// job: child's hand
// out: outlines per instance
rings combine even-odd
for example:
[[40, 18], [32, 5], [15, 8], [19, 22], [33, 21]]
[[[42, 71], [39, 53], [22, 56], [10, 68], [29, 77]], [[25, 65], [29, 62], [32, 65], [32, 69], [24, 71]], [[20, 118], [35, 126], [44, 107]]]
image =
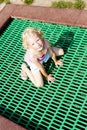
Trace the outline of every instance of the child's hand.
[[47, 77], [47, 81], [50, 82], [54, 82], [55, 80], [54, 76], [53, 78], [51, 74], [50, 73]]
[[57, 66], [58, 65], [63, 66], [63, 61], [61, 60], [57, 60], [55, 64]]

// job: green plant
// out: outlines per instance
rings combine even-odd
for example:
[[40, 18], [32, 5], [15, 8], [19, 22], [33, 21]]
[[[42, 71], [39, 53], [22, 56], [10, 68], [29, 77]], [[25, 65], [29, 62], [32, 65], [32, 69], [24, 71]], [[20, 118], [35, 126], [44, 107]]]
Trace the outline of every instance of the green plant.
[[73, 8], [80, 9], [84, 9], [86, 6], [85, 2], [82, 0], [75, 0], [75, 2], [68, 2], [70, 1], [67, 2], [63, 0], [61, 0], [58, 2], [55, 1], [54, 3], [53, 1], [51, 6], [53, 7], [64, 8]]
[[65, 7], [67, 8], [71, 8], [73, 5], [73, 3], [68, 1], [69, 2], [65, 2]]
[[3, 1], [7, 4], [10, 4], [10, 0], [5, 0]]
[[52, 2], [52, 7], [65, 8], [71, 8], [73, 4], [74, 3], [67, 1], [69, 2], [66, 2], [62, 0], [58, 2], [54, 1], [56, 2]]
[[26, 4], [32, 4], [34, 0], [24, 0], [22, 1]]
[[74, 7], [75, 8], [80, 9], [84, 9], [86, 6], [85, 2], [82, 0], [75, 0]]
[[0, 4], [4, 2], [4, 0], [0, 0]]
[[52, 7], [56, 7], [63, 8], [64, 4], [64, 2], [63, 1], [59, 1], [59, 2], [54, 1], [53, 3], [52, 1]]

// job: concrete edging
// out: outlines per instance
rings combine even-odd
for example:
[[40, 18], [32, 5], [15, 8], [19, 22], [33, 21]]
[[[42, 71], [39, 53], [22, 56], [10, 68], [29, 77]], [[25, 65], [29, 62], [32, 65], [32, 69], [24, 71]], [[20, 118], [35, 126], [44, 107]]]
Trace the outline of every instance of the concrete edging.
[[83, 10], [71, 9], [61, 9], [48, 7], [34, 6], [24, 5], [20, 5], [8, 4], [10, 5], [6, 5], [3, 9], [0, 14], [0, 28], [2, 28], [3, 24], [4, 26], [6, 22], [10, 17], [14, 18], [18, 18], [31, 20], [38, 21], [53, 23], [58, 24], [70, 25], [74, 26], [87, 27], [87, 10]]

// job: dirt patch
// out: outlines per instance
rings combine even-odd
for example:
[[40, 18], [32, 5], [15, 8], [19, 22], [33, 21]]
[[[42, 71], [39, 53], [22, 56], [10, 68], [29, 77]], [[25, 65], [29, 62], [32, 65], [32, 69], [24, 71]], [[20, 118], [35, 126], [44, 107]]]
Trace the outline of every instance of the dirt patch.
[[[58, 0], [34, 0], [34, 2], [30, 5], [37, 6], [43, 6], [50, 7], [52, 3], [52, 2], [56, 1], [60, 1]], [[9, 1], [13, 4], [24, 4], [23, 1], [24, 0], [11, 0]], [[1, 3], [3, 4], [0, 4], [0, 10], [2, 10], [6, 4], [5, 3]], [[87, 9], [87, 0], [84, 0], [86, 4], [86, 8], [84, 9]], [[72, 2], [72, 0], [64, 0], [67, 1], [71, 1]], [[73, 0], [74, 3], [75, 0]]]

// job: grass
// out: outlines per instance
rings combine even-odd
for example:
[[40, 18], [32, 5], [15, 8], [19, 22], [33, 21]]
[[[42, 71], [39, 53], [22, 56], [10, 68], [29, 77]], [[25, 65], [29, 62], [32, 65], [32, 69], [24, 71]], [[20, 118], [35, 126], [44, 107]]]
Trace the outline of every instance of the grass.
[[10, 0], [0, 0], [0, 4], [4, 2], [7, 4], [10, 4], [11, 3]]
[[22, 1], [26, 4], [32, 4], [34, 0], [24, 0]]
[[[33, 3], [34, 0], [22, 0], [25, 4], [29, 4], [28, 5]], [[4, 2], [7, 4], [10, 4], [11, 3], [10, 0], [0, 0], [0, 4]]]
[[85, 2], [82, 0], [75, 0], [75, 2], [68, 2], [70, 1], [67, 2], [63, 0], [61, 0], [58, 2], [55, 1], [54, 3], [53, 1], [51, 6], [53, 7], [64, 8], [71, 8], [80, 9], [84, 9], [86, 6]]
[[81, 0], [76, 0], [74, 4], [74, 8], [80, 9], [84, 9], [86, 6], [85, 2]]
[[10, 0], [5, 0], [3, 1], [7, 4], [10, 4], [11, 3]]
[[4, 0], [0, 0], [0, 4], [4, 2]]
[[[84, 9], [86, 7], [86, 3], [82, 0], [75, 0], [75, 2], [67, 1], [61, 0], [58, 2], [56, 1], [52, 2], [51, 7], [64, 8], [71, 8], [80, 9]], [[33, 0], [22, 0], [25, 4], [29, 4], [28, 5], [33, 3], [35, 1]], [[0, 0], [0, 4], [4, 2], [7, 4], [10, 4], [11, 3], [10, 0]]]
[[53, 7], [66, 8], [71, 8], [72, 6], [72, 2], [66, 2], [62, 0], [58, 2], [54, 1], [56, 2], [52, 2], [52, 7]]

